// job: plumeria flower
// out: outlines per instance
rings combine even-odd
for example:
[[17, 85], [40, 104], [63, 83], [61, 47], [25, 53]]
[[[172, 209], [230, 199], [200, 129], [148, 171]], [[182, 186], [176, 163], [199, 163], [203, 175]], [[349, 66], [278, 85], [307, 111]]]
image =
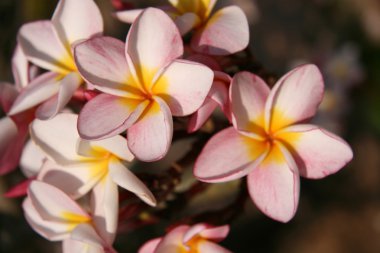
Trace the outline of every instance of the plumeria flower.
[[18, 36], [18, 40], [28, 60], [37, 66], [48, 71], [32, 82], [22, 91], [13, 104], [8, 114], [13, 115], [22, 112], [35, 106], [40, 105], [36, 112], [36, 116], [41, 119], [49, 119], [53, 117], [66, 106], [74, 93], [80, 85], [84, 83], [78, 72], [74, 61], [71, 47], [79, 41], [90, 38], [103, 32], [103, 21], [99, 10], [93, 0], [61, 0], [59, 3], [51, 20], [36, 21], [23, 25], [20, 29]]
[[193, 252], [202, 253], [230, 253], [230, 251], [216, 244], [224, 239], [225, 239], [229, 232], [229, 225], [215, 227], [201, 223], [192, 226], [184, 225], [179, 226], [170, 231], [165, 237], [157, 238], [147, 242], [140, 249], [138, 253], [175, 253], [179, 252], [184, 253], [188, 252], [189, 253]]
[[[0, 119], [0, 175], [6, 174], [14, 170], [18, 165], [23, 148], [24, 143], [28, 135], [28, 126], [34, 117], [34, 113], [33, 109], [13, 116], [7, 116]], [[12, 68], [15, 84], [11, 84], [3, 82], [0, 82], [0, 104], [5, 113], [8, 113], [19, 93], [30, 81], [34, 77], [34, 73], [23, 52], [19, 45], [17, 45], [12, 60]]]
[[[26, 219], [33, 229], [43, 237], [51, 241], [60, 241], [65, 240], [64, 247], [64, 252], [68, 253], [70, 248], [78, 248], [82, 244], [87, 244], [89, 248], [94, 248], [99, 251], [88, 251], [91, 252], [115, 252], [112, 248], [113, 239], [102, 238], [101, 235], [107, 233], [104, 223], [105, 216], [102, 216], [102, 219], [95, 219], [72, 199], [56, 187], [40, 181], [34, 181], [29, 185], [28, 196], [23, 203], [23, 208]], [[74, 253], [79, 251], [70, 251]]]
[[[194, 51], [201, 53], [215, 55], [229, 55], [240, 51], [246, 48], [249, 42], [249, 28], [247, 19], [243, 11], [238, 6], [230, 6], [219, 10], [211, 16], [216, 0], [168, 0], [173, 8], [162, 7], [174, 20], [182, 35], [187, 33], [195, 27], [195, 32], [190, 43]], [[116, 12], [116, 17], [123, 22], [132, 23], [143, 10], [138, 9]]]
[[306, 65], [297, 68], [290, 72], [280, 79], [271, 91], [262, 79], [255, 75], [247, 72], [242, 72], [235, 75], [232, 82], [230, 90], [231, 107], [233, 116], [233, 126], [218, 133], [207, 143], [195, 164], [194, 173], [197, 178], [206, 182], [223, 182], [233, 180], [247, 175], [249, 192], [252, 199], [261, 211], [274, 219], [284, 222], [289, 221], [294, 215], [297, 208], [299, 196], [299, 176], [314, 179], [319, 179], [338, 171], [350, 161], [353, 155], [350, 147], [345, 141], [331, 133], [317, 126], [303, 123], [314, 115], [322, 99], [324, 87], [322, 77], [317, 67], [313, 65]]
[[139, 17], [132, 26], [127, 37], [126, 45], [120, 41], [109, 37], [95, 38], [79, 44], [75, 49], [75, 57], [78, 68], [83, 77], [101, 91], [105, 92], [86, 103], [79, 116], [78, 129], [81, 137], [88, 140], [106, 138], [123, 132], [128, 129], [128, 145], [132, 153], [139, 159], [145, 161], [152, 161], [160, 159], [167, 153], [172, 139], [173, 129], [172, 116], [185, 116], [193, 113], [202, 105], [212, 85], [213, 73], [208, 67], [197, 63], [178, 59], [183, 53], [183, 46], [181, 37], [174, 23], [164, 12], [158, 9], [148, 8]]
[[118, 185], [135, 194], [141, 199], [148, 204], [154, 206], [156, 201], [153, 195], [145, 185], [131, 172], [125, 167], [124, 163], [132, 161], [133, 156], [129, 151], [126, 139], [118, 135], [110, 138], [99, 141], [87, 141], [80, 139], [76, 129], [77, 115], [66, 113], [64, 114], [59, 114], [54, 118], [48, 121], [35, 120], [31, 126], [31, 136], [34, 141], [45, 153], [49, 160], [45, 162], [38, 175], [37, 179], [53, 185], [63, 191], [71, 197], [75, 199], [82, 197], [91, 190], [94, 196], [96, 208], [99, 212], [104, 213], [104, 216], [94, 213], [94, 220], [101, 219], [105, 216], [108, 235], [102, 235], [104, 238], [109, 237], [113, 238], [117, 225], [118, 200]]

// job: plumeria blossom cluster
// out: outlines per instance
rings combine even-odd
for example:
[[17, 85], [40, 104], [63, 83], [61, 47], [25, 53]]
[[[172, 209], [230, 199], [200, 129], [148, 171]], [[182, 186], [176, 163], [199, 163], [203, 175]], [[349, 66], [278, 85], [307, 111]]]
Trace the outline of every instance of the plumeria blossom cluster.
[[[193, 164], [195, 179], [209, 183], [227, 182], [247, 176], [248, 190], [253, 202], [265, 215], [282, 222], [288, 222], [296, 213], [299, 196], [300, 177], [319, 179], [338, 171], [352, 159], [353, 154], [348, 144], [336, 135], [307, 122], [314, 116], [323, 97], [324, 86], [322, 75], [315, 65], [302, 65], [291, 71], [279, 80], [272, 89], [257, 74], [241, 70], [226, 73], [224, 62], [234, 65], [229, 56], [244, 51], [249, 41], [249, 26], [243, 11], [236, 5], [213, 11], [216, 0], [168, 0], [168, 6], [153, 8], [118, 11], [113, 15], [120, 20], [132, 24], [124, 41], [103, 35], [103, 20], [99, 9], [93, 0], [60, 0], [51, 20], [36, 21], [23, 25], [18, 32], [18, 42], [12, 62], [15, 85], [0, 83], [0, 102], [6, 116], [0, 120], [0, 174], [4, 175], [19, 167], [28, 179], [8, 191], [7, 196], [26, 196], [22, 206], [27, 221], [36, 232], [50, 241], [62, 241], [63, 252], [117, 252], [113, 245], [120, 228], [120, 217], [130, 216], [123, 203], [136, 197], [146, 204], [139, 203], [138, 214], [157, 206], [165, 208], [165, 198], [155, 196], [152, 181], [139, 177], [139, 170], [130, 170], [137, 161], [152, 162], [160, 160], [168, 154], [175, 132], [188, 133], [200, 139], [205, 137], [199, 131], [219, 107], [223, 113], [226, 124], [233, 124], [209, 138]], [[178, 220], [163, 237], [150, 240], [140, 248], [139, 253], [169, 253], [174, 252], [224, 253], [231, 252], [217, 244], [229, 234], [229, 225], [200, 223], [195, 219], [190, 225]]]

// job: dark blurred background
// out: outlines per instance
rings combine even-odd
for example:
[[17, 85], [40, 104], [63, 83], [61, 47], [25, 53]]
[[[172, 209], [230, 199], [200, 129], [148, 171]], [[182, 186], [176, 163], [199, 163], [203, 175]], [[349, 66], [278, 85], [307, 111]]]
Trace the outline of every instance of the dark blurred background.
[[[250, 48], [257, 62], [261, 63], [266, 72], [276, 77], [280, 77], [291, 68], [301, 63], [310, 62], [317, 64], [323, 72], [326, 84], [326, 95], [315, 121], [320, 125], [340, 135], [350, 143], [354, 151], [354, 160], [340, 172], [325, 179], [316, 181], [302, 179], [300, 203], [295, 218], [287, 224], [278, 223], [264, 216], [248, 200], [242, 213], [232, 224], [232, 231], [223, 244], [236, 253], [270, 252], [277, 253], [380, 253], [380, 2], [376, 0], [261, 0], [219, 0], [218, 6], [234, 4], [240, 5], [247, 14], [251, 27], [251, 39]], [[12, 82], [10, 60], [16, 41], [17, 30], [23, 23], [39, 19], [50, 19], [57, 1], [39, 0], [0, 0], [0, 80]], [[12, 252], [60, 252], [60, 244], [49, 243], [32, 231], [25, 222], [20, 207], [21, 200], [10, 200], [0, 197], [0, 251], [5, 253]], [[122, 252], [134, 252], [148, 237], [142, 235], [158, 236], [163, 233], [163, 229], [156, 226], [147, 231], [126, 234], [119, 237], [116, 246]], [[110, 14], [113, 10], [109, 0], [97, 0], [106, 22], [105, 34], [124, 39], [129, 26], [116, 21]], [[21, 180], [21, 176], [16, 172], [0, 178], [0, 193], [4, 193], [8, 187]], [[166, 1], [136, 1], [136, 6], [159, 5]], [[199, 206], [206, 202], [199, 201]]]

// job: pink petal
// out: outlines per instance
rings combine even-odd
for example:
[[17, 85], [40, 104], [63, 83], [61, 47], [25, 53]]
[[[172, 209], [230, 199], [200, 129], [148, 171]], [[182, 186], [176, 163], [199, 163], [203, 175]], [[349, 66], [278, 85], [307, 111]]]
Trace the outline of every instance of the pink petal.
[[152, 90], [154, 94], [163, 98], [170, 108], [173, 115], [178, 116], [186, 116], [196, 111], [203, 103], [212, 85], [214, 75], [212, 70], [205, 66], [197, 63], [183, 60], [176, 60], [167, 67], [157, 81]]
[[285, 129], [279, 133], [278, 138], [281, 139], [291, 147], [300, 171], [300, 175], [307, 178], [318, 179], [337, 172], [349, 162], [352, 161], [353, 153], [349, 145], [339, 137], [319, 127], [311, 125], [296, 125]]
[[92, 163], [81, 163], [73, 165], [67, 166], [62, 166], [48, 160], [49, 161], [45, 161], [37, 178], [39, 180], [47, 183], [56, 187], [67, 194], [69, 196], [74, 199], [78, 199], [88, 193], [107, 173], [107, 167], [102, 168], [98, 165], [96, 161]]
[[2, 82], [0, 82], [0, 104], [2, 108], [2, 110], [6, 113], [8, 113], [17, 97], [19, 93], [18, 92], [15, 86], [8, 83]]
[[75, 42], [79, 40], [87, 39], [95, 35], [100, 35], [103, 31], [103, 20], [99, 9], [96, 4], [93, 0], [61, 0], [58, 4], [52, 18], [52, 22], [58, 33], [60, 37], [62, 42], [67, 43], [67, 45], [71, 45]]
[[234, 76], [230, 89], [231, 106], [233, 117], [233, 121], [235, 128], [243, 131], [252, 132], [259, 134], [264, 134], [264, 119], [265, 103], [270, 91], [269, 87], [267, 85], [260, 77], [248, 72], [240, 72]]
[[79, 115], [78, 124], [78, 129], [79, 133], [82, 138], [92, 140], [110, 137], [121, 133], [127, 129], [136, 122], [148, 104], [148, 101], [137, 100], [117, 97], [112, 95], [102, 94], [91, 100], [84, 106]]
[[205, 26], [198, 31], [196, 33], [192, 39], [191, 44], [192, 47], [196, 52], [213, 55], [229, 55], [241, 51], [247, 47], [249, 42], [249, 28], [247, 19], [243, 11], [238, 6], [229, 6], [231, 7], [226, 7], [218, 11], [210, 18]]
[[265, 156], [268, 148], [266, 144], [244, 136], [238, 133], [234, 128], [230, 127], [230, 128], [225, 129], [213, 136], [205, 146], [196, 161], [194, 168], [194, 174], [199, 180], [209, 182], [223, 182], [233, 180], [245, 176], [261, 162]]
[[86, 41], [77, 45], [75, 48], [75, 60], [79, 70], [84, 79], [98, 89], [104, 92], [112, 95], [133, 98], [141, 98], [142, 94], [139, 85], [134, 81], [130, 73], [125, 54], [125, 43], [110, 37], [98, 37]]
[[25, 24], [20, 28], [18, 36], [18, 41], [29, 61], [30, 61], [36, 65], [45, 69], [64, 74], [73, 71], [75, 67], [72, 57], [69, 52], [61, 41], [51, 21], [38, 21]]
[[209, 98], [206, 98], [203, 104], [190, 118], [188, 128], [188, 133], [192, 133], [200, 129], [206, 122], [210, 117], [218, 105], [215, 101]]
[[33, 141], [29, 140], [24, 147], [22, 153], [20, 161], [20, 166], [23, 173], [26, 177], [31, 177], [36, 176], [39, 172], [43, 164], [46, 159], [47, 158], [45, 154]]
[[204, 238], [217, 242], [221, 241], [226, 238], [230, 230], [230, 229], [229, 225], [223, 225], [225, 226], [211, 227], [210, 227], [200, 232], [200, 235]]
[[85, 243], [93, 247], [102, 249], [104, 243], [103, 239], [99, 236], [94, 228], [94, 227], [89, 224], [83, 223], [85, 224], [80, 224], [77, 226], [75, 228], [72, 232], [70, 236], [71, 239]]
[[27, 195], [27, 191], [30, 184], [34, 179], [35, 181], [35, 177], [31, 177], [11, 187], [3, 196], [7, 198], [14, 198], [23, 197]]
[[199, 233], [205, 230], [209, 227], [207, 224], [203, 223], [199, 223], [199, 224], [194, 225], [189, 228], [186, 232], [183, 237], [183, 243], [186, 244], [190, 241], [195, 237], [199, 235]]
[[173, 130], [173, 122], [171, 113], [169, 107], [163, 100], [156, 96], [150, 103], [146, 110], [139, 120], [131, 127], [129, 128], [127, 133], [128, 145], [131, 151], [136, 157], [138, 159], [142, 161], [155, 161], [164, 157], [168, 151], [172, 140]]
[[64, 77], [60, 82], [60, 86], [59, 89], [58, 94], [54, 96], [48, 100], [39, 107], [36, 112], [36, 117], [40, 119], [45, 120], [50, 119], [55, 116], [61, 111], [63, 110], [70, 100], [75, 92], [83, 82], [79, 74], [75, 72], [72, 72]]
[[31, 137], [36, 144], [45, 152], [47, 156], [56, 162], [61, 165], [66, 165], [75, 164], [79, 162], [81, 158], [76, 151], [76, 146], [79, 136], [77, 131], [76, 124], [78, 118], [77, 115], [68, 113], [62, 113], [48, 121], [44, 121], [36, 119], [31, 125], [30, 130]]
[[20, 45], [18, 43], [17, 45], [12, 58], [12, 72], [15, 80], [15, 84], [18, 90], [20, 90], [28, 84], [29, 80], [29, 65], [26, 57]]
[[294, 216], [297, 209], [299, 197], [299, 179], [297, 167], [292, 157], [282, 145], [278, 143], [275, 144], [267, 157], [261, 164], [248, 175], [248, 187], [251, 198], [259, 209], [268, 216], [278, 221], [287, 222]]
[[25, 217], [30, 226], [39, 234], [45, 238], [51, 241], [60, 241], [69, 237], [68, 224], [64, 223], [48, 220], [43, 219], [33, 204], [29, 197], [24, 200], [22, 205], [24, 212]]
[[144, 10], [145, 9], [132, 9], [134, 10], [129, 10], [119, 11], [115, 12], [114, 15], [119, 21], [124, 22], [130, 24], [132, 24]]
[[114, 183], [112, 178], [108, 174], [104, 177], [102, 181], [95, 186], [92, 192], [91, 201], [91, 208], [93, 216], [93, 220], [97, 231], [100, 236], [106, 241], [106, 243], [111, 245], [115, 239], [118, 222], [118, 215], [119, 205], [117, 184]]
[[174, 21], [180, 32], [182, 36], [186, 34], [192, 30], [196, 25], [200, 24], [201, 21], [199, 17], [194, 13], [192, 13], [188, 12], [176, 18]]
[[76, 221], [75, 217], [74, 219], [70, 216], [77, 216], [84, 219], [90, 219], [89, 215], [73, 200], [63, 192], [57, 188], [41, 181], [34, 181], [29, 185], [28, 195], [31, 199], [33, 205], [44, 220], [48, 220], [66, 223], [74, 222]]
[[232, 253], [232, 251], [230, 251], [217, 244], [213, 242], [207, 241], [204, 240], [199, 243], [197, 248], [198, 250], [198, 252], [204, 252], [221, 253]]
[[32, 108], [45, 101], [53, 96], [58, 93], [60, 85], [62, 80], [61, 81], [62, 76], [59, 74], [51, 72], [48, 72], [35, 79], [24, 89], [21, 92], [14, 102], [8, 114], [11, 116], [27, 110]]
[[150, 240], [143, 245], [139, 250], [138, 253], [155, 253], [156, 251], [156, 249], [159, 243], [161, 242], [162, 238], [158, 238]]
[[218, 61], [214, 58], [210, 56], [202, 54], [193, 54], [187, 58], [187, 60], [194, 61], [205, 65], [212, 69], [214, 71], [218, 71], [220, 74], [222, 70], [222, 69]]
[[109, 163], [109, 172], [111, 177], [114, 182], [123, 188], [135, 194], [142, 200], [146, 203], [152, 206], [155, 206], [157, 202], [154, 196], [151, 192], [141, 180], [137, 177], [117, 159], [111, 159]]
[[295, 123], [306, 120], [314, 116], [319, 105], [323, 97], [324, 85], [322, 76], [318, 68], [314, 65], [303, 65], [289, 72], [276, 83], [269, 96], [266, 105], [266, 114], [265, 116], [267, 129], [271, 128], [271, 131], [275, 131]]
[[76, 240], [70, 238], [64, 240], [62, 245], [63, 247], [63, 253], [76, 253], [74, 252], [83, 253], [104, 253], [104, 251], [103, 247], [101, 247], [86, 243]]
[[183, 236], [189, 228], [190, 227], [186, 225], [182, 225], [175, 228], [168, 233], [161, 241], [158, 245], [155, 251], [155, 253], [161, 253], [176, 252], [180, 252], [181, 249], [183, 249], [183, 245], [182, 240], [183, 242]]
[[147, 8], [137, 19], [132, 25], [128, 34], [127, 40], [126, 53], [131, 59], [141, 83], [145, 83], [147, 87], [152, 83], [154, 75], [161, 69], [183, 54], [183, 48], [182, 39], [177, 27], [170, 18], [170, 17], [161, 10], [153, 8]]

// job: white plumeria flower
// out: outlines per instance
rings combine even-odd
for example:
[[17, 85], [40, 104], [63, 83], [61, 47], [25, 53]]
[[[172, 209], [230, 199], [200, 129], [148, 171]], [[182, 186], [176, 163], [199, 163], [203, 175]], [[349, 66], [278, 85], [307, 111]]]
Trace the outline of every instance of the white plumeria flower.
[[93, 0], [61, 0], [59, 3], [51, 20], [44, 20], [27, 23], [21, 27], [18, 36], [18, 40], [28, 60], [37, 66], [49, 71], [38, 77], [22, 90], [9, 111], [9, 115], [14, 115], [41, 104], [36, 112], [36, 116], [41, 119], [49, 119], [53, 117], [66, 106], [74, 93], [77, 89], [84, 81], [78, 73], [73, 57], [72, 47], [78, 42], [103, 33], [103, 20], [100, 11]]

